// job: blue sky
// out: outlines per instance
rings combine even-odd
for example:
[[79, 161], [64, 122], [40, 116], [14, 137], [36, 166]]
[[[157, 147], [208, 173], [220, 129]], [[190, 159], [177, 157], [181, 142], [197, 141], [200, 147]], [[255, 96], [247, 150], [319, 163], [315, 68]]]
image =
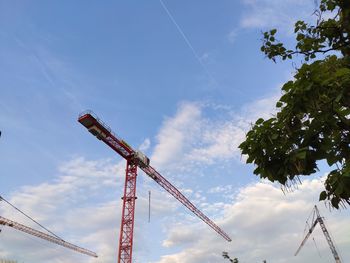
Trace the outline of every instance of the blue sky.
[[[162, 0], [192, 45], [192, 50], [159, 1], [58, 1], [0, 1], [0, 128], [3, 134], [0, 140], [0, 182], [2, 195], [68, 240], [95, 250], [101, 258], [89, 262], [115, 262], [120, 221], [121, 200], [125, 162], [99, 141], [95, 140], [77, 121], [78, 114], [85, 109], [91, 109], [110, 125], [115, 132], [135, 148], [141, 148], [151, 159], [152, 165], [171, 181], [233, 237], [233, 242], [228, 244], [180, 205], [141, 172], [138, 181], [138, 195], [135, 237], [135, 262], [177, 263], [222, 262], [221, 252], [225, 250], [246, 262], [269, 260], [276, 262], [328, 262], [330, 254], [322, 236], [318, 233], [322, 258], [318, 256], [316, 248], [311, 246], [298, 258], [293, 258], [289, 247], [296, 247], [301, 239], [305, 220], [317, 198], [322, 185], [320, 176], [306, 181], [293, 193], [284, 196], [278, 186], [259, 182], [252, 174], [252, 167], [245, 164], [237, 148], [251, 124], [260, 116], [271, 117], [281, 84], [293, 77], [294, 65], [290, 62], [273, 64], [260, 51], [261, 30], [280, 27], [280, 38], [292, 45], [292, 22], [300, 18], [310, 19], [314, 6], [313, 1], [289, 0], [281, 2], [277, 0], [168, 1]], [[25, 262], [86, 262], [87, 258], [5, 228], [0, 236], [0, 257], [13, 258]], [[349, 232], [347, 211], [330, 213], [321, 205], [341, 248], [349, 247], [350, 241], [345, 229]], [[1, 203], [0, 210], [4, 216], [26, 224], [32, 224]], [[147, 224], [148, 190], [152, 191], [152, 222]], [[344, 259], [350, 257], [343, 248]], [[286, 223], [296, 226], [292, 228], [284, 227]], [[279, 253], [268, 249], [276, 246]]]

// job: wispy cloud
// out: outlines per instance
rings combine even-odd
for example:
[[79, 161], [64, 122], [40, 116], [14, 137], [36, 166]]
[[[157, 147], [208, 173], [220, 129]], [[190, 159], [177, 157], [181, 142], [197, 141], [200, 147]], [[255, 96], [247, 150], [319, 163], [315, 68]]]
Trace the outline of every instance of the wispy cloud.
[[[277, 96], [270, 97], [261, 99], [243, 107], [239, 112], [232, 111], [229, 107], [219, 107], [216, 105], [192, 102], [187, 102], [180, 104], [177, 113], [172, 117], [168, 117], [161, 128], [157, 137], [157, 143], [153, 154], [151, 158], [152, 162], [157, 167], [177, 168], [186, 169], [198, 165], [211, 165], [214, 161], [241, 160], [241, 155], [238, 146], [245, 139], [245, 134], [248, 130], [253, 122], [260, 117], [269, 117], [274, 111], [275, 102], [277, 101]], [[214, 111], [214, 115], [208, 113]]]
[[305, 18], [306, 17], [311, 17], [314, 10], [316, 6], [314, 0], [287, 0], [283, 1], [275, 0], [243, 0], [243, 4], [246, 6], [246, 10], [243, 14], [241, 21], [241, 26], [244, 28], [260, 28], [260, 29], [269, 27], [273, 28], [276, 27], [285, 32], [290, 32], [296, 20]]
[[285, 36], [291, 36], [293, 32], [295, 21], [302, 19], [308, 21], [312, 19], [313, 13], [316, 7], [314, 0], [283, 0], [285, 1], [278, 0], [241, 0], [244, 7], [244, 11], [242, 11], [241, 18], [238, 25], [227, 34], [227, 40], [234, 44], [240, 31], [246, 29], [252, 29], [267, 30], [275, 28]]
[[143, 142], [139, 147], [140, 150], [144, 152], [145, 151], [146, 151], [150, 148], [151, 144], [151, 142], [149, 138], [146, 138]]
[[76, 76], [78, 72], [73, 72], [72, 68], [70, 65], [57, 55], [56, 55], [48, 49], [43, 47], [34, 47], [31, 51], [32, 55], [42, 74], [51, 87], [60, 92], [72, 108], [73, 109], [79, 111], [83, 110], [84, 108], [75, 93], [77, 85], [78, 85]]
[[[35, 186], [24, 186], [10, 196], [9, 201], [67, 240], [82, 246], [91, 248], [95, 245], [94, 238], [102, 235], [108, 229], [108, 233], [115, 233], [117, 228], [111, 223], [118, 219], [117, 201], [110, 201], [112, 197], [100, 194], [106, 189], [110, 189], [121, 183], [116, 176], [122, 174], [123, 169], [120, 164], [114, 165], [109, 160], [87, 161], [82, 158], [77, 158], [62, 165], [59, 169], [59, 176], [49, 182], [45, 182]], [[5, 241], [0, 248], [0, 256], [5, 251], [12, 251], [11, 256], [21, 261], [26, 261], [27, 257], [37, 262], [73, 262], [79, 259], [78, 255], [57, 246], [19, 232], [15, 232], [10, 229], [4, 229], [3, 237]], [[1, 206], [1, 215], [36, 228], [30, 221], [7, 206]], [[109, 247], [104, 242], [97, 244], [103, 259], [108, 259], [109, 255], [102, 247]], [[111, 234], [104, 236], [104, 240], [112, 241], [115, 236]], [[106, 227], [101, 228], [102, 224]]]
[[[36, 262], [53, 262], [57, 263], [84, 262], [114, 262], [117, 256], [117, 239], [119, 230], [121, 213], [121, 199], [116, 197], [122, 196], [125, 168], [125, 162], [115, 164], [110, 160], [89, 161], [82, 158], [76, 158], [61, 165], [58, 170], [58, 175], [51, 181], [32, 186], [24, 186], [11, 194], [8, 198], [11, 203], [18, 207], [57, 234], [68, 241], [95, 251], [99, 254], [99, 259], [89, 258], [66, 249], [12, 229], [5, 227], [1, 235], [3, 241], [0, 245], [0, 257], [14, 258], [20, 261], [25, 261], [29, 258]], [[166, 193], [153, 190], [152, 215], [157, 216], [167, 214], [175, 209], [174, 202], [169, 201], [170, 197]], [[10, 207], [3, 205], [0, 209], [0, 215], [32, 227], [39, 228], [33, 223]], [[138, 216], [146, 218], [148, 211], [147, 198], [143, 195], [138, 198]], [[136, 238], [136, 242], [142, 242], [142, 236]], [[142, 252], [142, 248], [135, 251]]]
[[166, 119], [157, 136], [157, 143], [155, 147], [154, 152], [151, 157], [152, 163], [157, 167], [163, 167], [172, 163], [176, 162], [183, 154], [184, 150], [188, 149], [192, 144], [191, 140], [198, 134], [200, 126], [201, 118], [201, 111], [200, 106], [195, 103], [184, 103], [180, 105], [175, 117], [171, 117]]
[[[12, 92], [18, 93], [24, 96], [31, 96], [31, 100], [25, 101], [26, 105], [33, 101], [43, 107], [50, 101], [50, 107], [54, 104], [64, 104], [70, 111], [81, 111], [83, 108], [82, 101], [82, 94], [79, 89], [85, 79], [73, 64], [68, 58], [52, 49], [49, 42], [36, 33], [28, 33], [31, 37], [19, 36], [15, 34], [9, 34], [5, 40], [9, 46], [2, 46], [1, 55], [1, 66], [4, 67], [3, 74], [5, 74], [1, 82], [7, 92], [10, 87], [6, 84], [10, 78], [13, 84], [11, 84]], [[5, 101], [4, 104], [9, 104], [11, 108], [11, 101]], [[15, 90], [25, 86], [26, 88], [22, 90]], [[42, 110], [44, 112], [51, 110], [46, 108], [46, 111]], [[22, 110], [26, 108], [21, 106]], [[17, 100], [21, 97], [17, 96]]]
[[236, 40], [238, 35], [238, 29], [235, 29], [233, 30], [229, 33], [227, 37], [230, 43], [235, 43]]

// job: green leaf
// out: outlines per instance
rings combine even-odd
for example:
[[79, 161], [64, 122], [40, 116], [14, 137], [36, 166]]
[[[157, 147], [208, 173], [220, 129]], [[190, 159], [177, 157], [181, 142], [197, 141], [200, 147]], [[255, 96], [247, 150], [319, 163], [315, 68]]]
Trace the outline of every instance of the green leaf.
[[255, 124], [258, 125], [264, 122], [264, 119], [263, 118], [259, 118], [256, 122]]
[[271, 137], [272, 140], [276, 140], [279, 136], [278, 134], [272, 134]]
[[307, 151], [301, 151], [297, 153], [296, 152], [295, 157], [298, 159], [305, 159], [307, 154]]
[[327, 198], [327, 194], [326, 191], [322, 191], [320, 194], [319, 199], [321, 201], [326, 199]]
[[339, 102], [343, 96], [343, 94], [341, 91], [335, 99], [335, 102]]
[[246, 161], [246, 163], [252, 163], [254, 161], [254, 157], [253, 156], [249, 156]]
[[297, 35], [296, 40], [299, 41], [305, 38], [305, 35], [301, 33], [300, 33], [298, 34]]
[[336, 156], [332, 154], [328, 154], [328, 157], [326, 159], [329, 166], [331, 166], [337, 162], [339, 158]]
[[342, 69], [338, 69], [335, 74], [336, 77], [342, 77], [346, 75], [350, 75], [350, 69], [348, 68], [340, 68]]
[[339, 199], [335, 197], [334, 196], [331, 200], [331, 203], [334, 208], [339, 209]]

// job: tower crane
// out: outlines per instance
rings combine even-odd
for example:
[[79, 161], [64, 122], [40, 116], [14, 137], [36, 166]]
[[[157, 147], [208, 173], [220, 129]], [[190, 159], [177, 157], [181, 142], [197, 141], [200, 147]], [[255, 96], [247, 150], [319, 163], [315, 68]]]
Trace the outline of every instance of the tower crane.
[[122, 215], [119, 242], [118, 263], [131, 263], [132, 261], [133, 238], [134, 224], [134, 217], [136, 194], [136, 185], [137, 169], [138, 167], [192, 212], [226, 240], [231, 241], [230, 237], [219, 227], [184, 196], [181, 192], [150, 165], [150, 161], [148, 157], [140, 151], [136, 151], [132, 147], [113, 132], [110, 127], [101, 120], [91, 111], [86, 111], [79, 115], [78, 121], [92, 134], [111, 148], [125, 159], [126, 159], [126, 171], [123, 200]]
[[65, 241], [64, 240], [54, 236], [50, 235], [21, 224], [6, 218], [0, 216], [0, 225], [2, 225], [10, 227], [20, 231], [37, 237], [48, 241], [59, 245], [70, 249], [80, 253], [88, 255], [93, 257], [97, 257], [96, 253], [95, 253], [91, 251], [80, 247]]
[[312, 224], [307, 233], [296, 252], [295, 251], [295, 256], [298, 254], [315, 228], [318, 222], [320, 226], [325, 237], [330, 248], [336, 263], [341, 263], [341, 261], [338, 253], [326, 227], [323, 219], [320, 215], [320, 213], [316, 205], [315, 204], [312, 214], [313, 214], [312, 219]]

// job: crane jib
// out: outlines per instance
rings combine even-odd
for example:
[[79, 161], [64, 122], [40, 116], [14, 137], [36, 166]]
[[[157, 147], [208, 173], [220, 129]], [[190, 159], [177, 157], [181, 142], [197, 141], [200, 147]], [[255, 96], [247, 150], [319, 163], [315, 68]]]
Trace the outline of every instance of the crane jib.
[[104, 142], [123, 157], [126, 159], [130, 158], [133, 155], [134, 151], [127, 143], [114, 133], [112, 131], [107, 125], [96, 116], [94, 116], [92, 112], [89, 111], [88, 113], [84, 113], [80, 115], [78, 120], [81, 124], [87, 128], [90, 133], [100, 140], [104, 141]]
[[62, 246], [70, 249], [93, 257], [97, 257], [96, 253], [93, 252], [70, 243], [63, 240], [54, 236], [49, 235], [40, 231], [36, 230], [21, 224], [0, 216], [0, 225], [2, 225], [10, 227], [20, 231], [37, 237], [48, 241]]
[[207, 224], [220, 235], [229, 242], [232, 241], [230, 237], [219, 227], [211, 220], [197, 208], [174, 186], [167, 180], [156, 171], [153, 167], [149, 166], [147, 167], [141, 167], [142, 170], [153, 179], [168, 192], [172, 195], [192, 212], [196, 215], [203, 221]]

